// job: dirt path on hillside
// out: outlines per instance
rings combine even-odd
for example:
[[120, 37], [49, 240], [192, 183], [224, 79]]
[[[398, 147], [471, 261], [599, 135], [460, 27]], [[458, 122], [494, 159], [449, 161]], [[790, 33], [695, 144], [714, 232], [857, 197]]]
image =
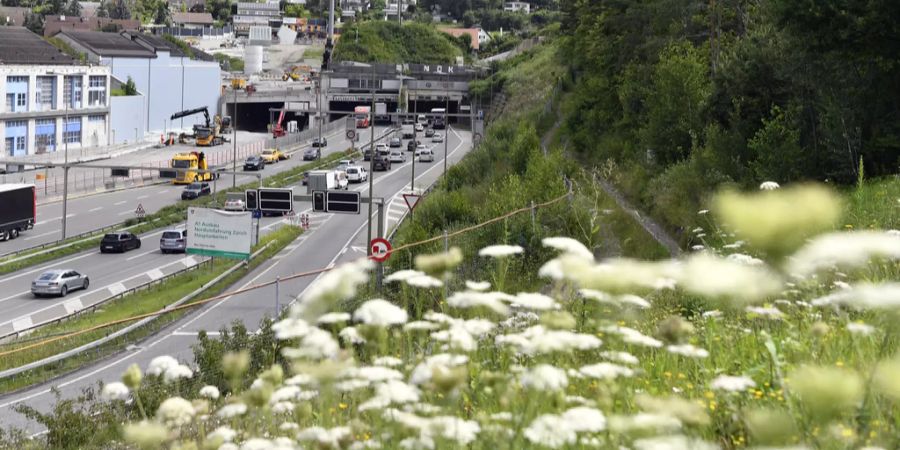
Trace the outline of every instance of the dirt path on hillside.
[[[626, 212], [634, 217], [641, 226], [649, 234], [659, 243], [668, 250], [671, 256], [675, 257], [680, 256], [683, 252], [678, 243], [664, 228], [649, 216], [643, 214], [631, 205], [622, 193], [608, 181], [600, 177], [597, 177], [598, 182], [606, 194], [613, 198], [619, 207]], [[562, 116], [557, 113], [557, 120], [541, 139], [541, 146], [544, 154], [547, 155], [549, 144], [557, 134], [562, 121]]]

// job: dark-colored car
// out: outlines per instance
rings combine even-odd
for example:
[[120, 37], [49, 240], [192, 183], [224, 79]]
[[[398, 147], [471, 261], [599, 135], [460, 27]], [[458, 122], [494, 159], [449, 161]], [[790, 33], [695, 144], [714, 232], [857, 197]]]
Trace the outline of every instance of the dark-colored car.
[[399, 138], [391, 138], [389, 142], [389, 147], [394, 148], [398, 148], [402, 147], [402, 140]]
[[194, 182], [187, 186], [186, 186], [181, 195], [182, 200], [187, 200], [196, 199], [201, 196], [210, 195], [211, 193], [211, 189], [209, 183], [203, 182]]
[[304, 161], [312, 160], [316, 160], [321, 158], [321, 151], [319, 147], [314, 147], [305, 150], [303, 156]]
[[391, 170], [390, 151], [378, 151], [375, 157], [374, 162], [374, 170], [379, 171], [387, 171]]
[[432, 137], [435, 133], [434, 129], [430, 128], [427, 128], [425, 131], [425, 137], [428, 138]]
[[309, 176], [309, 171], [305, 171], [302, 176], [302, 185], [306, 185], [308, 184]]
[[106, 234], [101, 241], [100, 246], [101, 253], [114, 252], [121, 252], [123, 253], [129, 250], [141, 248], [141, 240], [135, 234], [128, 232], [116, 232]]
[[266, 163], [264, 159], [257, 155], [249, 156], [245, 161], [244, 166], [245, 171], [255, 170], [256, 171], [261, 170], [265, 168]]
[[312, 142], [311, 146], [315, 148], [323, 147], [327, 147], [327, 139], [324, 137], [320, 138], [322, 139], [316, 138], [312, 141]]
[[369, 161], [371, 160], [372, 152], [371, 148], [368, 148], [363, 151], [363, 160], [365, 161]]
[[418, 146], [419, 145], [421, 144], [421, 141], [417, 140], [410, 140], [407, 145], [407, 151], [412, 152], [414, 152]]

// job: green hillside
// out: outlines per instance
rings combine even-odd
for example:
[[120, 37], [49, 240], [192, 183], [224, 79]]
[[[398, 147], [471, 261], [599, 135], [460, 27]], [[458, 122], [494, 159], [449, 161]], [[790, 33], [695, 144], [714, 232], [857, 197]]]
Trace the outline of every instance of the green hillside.
[[334, 57], [337, 61], [348, 61], [394, 63], [418, 63], [429, 64], [452, 63], [457, 56], [462, 56], [460, 49], [453, 43], [452, 38], [429, 26], [417, 23], [411, 23], [401, 26], [393, 22], [370, 21], [345, 26], [336, 46]]

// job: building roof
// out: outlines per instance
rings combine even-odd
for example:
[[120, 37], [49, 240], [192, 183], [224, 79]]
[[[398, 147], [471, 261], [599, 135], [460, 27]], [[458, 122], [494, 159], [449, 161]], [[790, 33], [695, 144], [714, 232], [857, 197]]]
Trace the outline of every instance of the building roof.
[[141, 24], [139, 20], [131, 19], [126, 20], [92, 17], [52, 16], [46, 16], [44, 26], [44, 36], [53, 36], [58, 33], [65, 30], [80, 31], [101, 31], [105, 25], [114, 24], [118, 26], [120, 30], [136, 30], [140, 28]]
[[75, 64], [75, 60], [24, 27], [12, 27], [2, 26], [0, 30], [0, 64], [57, 64], [70, 65]]
[[209, 25], [213, 25], [214, 21], [212, 15], [208, 13], [176, 12], [172, 14], [172, 20], [174, 24], [190, 24]]
[[102, 57], [112, 57], [116, 56], [125, 57], [150, 58], [155, 57], [155, 52], [145, 47], [118, 33], [109, 33], [93, 31], [73, 31], [65, 30], [59, 33], [63, 35], [92, 52]]
[[280, 11], [280, 6], [278, 2], [267, 3], [249, 2], [238, 2], [237, 6], [238, 10], [257, 10], [276, 11]]
[[30, 12], [30, 8], [22, 7], [16, 7], [0, 6], [0, 23], [12, 26], [24, 26], [26, 15]]
[[477, 50], [479, 49], [479, 41], [478, 36], [480, 29], [476, 28], [442, 28], [439, 30], [454, 37], [458, 37], [464, 35], [469, 35], [471, 39], [470, 44], [472, 49]]

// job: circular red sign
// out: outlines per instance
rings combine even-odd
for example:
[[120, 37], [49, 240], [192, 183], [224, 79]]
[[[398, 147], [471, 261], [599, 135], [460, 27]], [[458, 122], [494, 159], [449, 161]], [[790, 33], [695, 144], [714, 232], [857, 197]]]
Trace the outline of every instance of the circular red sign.
[[392, 249], [390, 242], [388, 240], [381, 238], [375, 238], [370, 242], [371, 258], [376, 261], [381, 262], [386, 261], [390, 256], [390, 252]]

